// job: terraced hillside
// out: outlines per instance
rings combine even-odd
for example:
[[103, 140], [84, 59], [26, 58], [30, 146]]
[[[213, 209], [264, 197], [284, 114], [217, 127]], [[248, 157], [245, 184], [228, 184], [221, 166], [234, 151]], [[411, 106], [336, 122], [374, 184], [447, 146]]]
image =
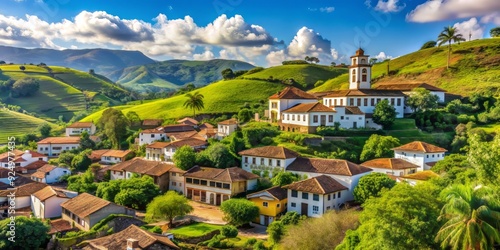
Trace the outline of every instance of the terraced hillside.
[[[31, 132], [36, 132], [37, 127], [41, 124], [45, 123], [45, 120], [24, 114], [0, 108], [0, 119], [1, 123], [0, 134], [0, 144], [4, 144], [8, 142], [8, 137], [18, 137]], [[54, 129], [58, 127], [56, 124], [49, 123]]]

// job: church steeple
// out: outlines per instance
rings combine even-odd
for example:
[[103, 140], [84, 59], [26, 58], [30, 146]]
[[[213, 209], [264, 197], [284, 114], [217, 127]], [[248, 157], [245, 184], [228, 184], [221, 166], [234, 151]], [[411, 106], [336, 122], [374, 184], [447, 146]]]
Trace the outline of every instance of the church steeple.
[[368, 60], [369, 56], [364, 54], [364, 50], [360, 48], [356, 52], [354, 56], [351, 56], [351, 66], [349, 66], [349, 77], [350, 89], [371, 89], [371, 66]]

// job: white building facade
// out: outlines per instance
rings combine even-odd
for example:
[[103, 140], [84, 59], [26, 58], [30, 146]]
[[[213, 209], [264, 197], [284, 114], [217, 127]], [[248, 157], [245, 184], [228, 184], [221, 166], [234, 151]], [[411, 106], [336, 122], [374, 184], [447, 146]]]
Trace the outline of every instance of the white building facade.
[[76, 122], [70, 125], [71, 126], [66, 127], [66, 136], [78, 136], [82, 134], [85, 130], [89, 135], [94, 135], [96, 131], [96, 126], [91, 122]]
[[395, 157], [412, 163], [420, 167], [416, 170], [418, 171], [430, 170], [431, 167], [437, 162], [444, 159], [445, 155], [446, 149], [427, 143], [419, 141], [415, 141], [410, 143], [409, 143], [393, 149]]
[[49, 137], [42, 140], [37, 143], [37, 152], [48, 156], [53, 157], [57, 156], [64, 151], [68, 151], [74, 149], [80, 148], [80, 137]]
[[164, 141], [168, 140], [168, 138], [166, 134], [166, 132], [157, 130], [155, 129], [149, 129], [142, 131], [139, 135], [139, 146], [146, 145], [144, 144], [148, 145], [156, 141]]

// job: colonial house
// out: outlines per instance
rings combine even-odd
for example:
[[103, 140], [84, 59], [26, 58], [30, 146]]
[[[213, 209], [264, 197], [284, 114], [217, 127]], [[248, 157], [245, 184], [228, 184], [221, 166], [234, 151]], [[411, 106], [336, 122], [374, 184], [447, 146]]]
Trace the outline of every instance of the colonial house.
[[148, 145], [156, 141], [163, 141], [167, 140], [167, 136], [165, 132], [155, 129], [147, 129], [145, 130], [140, 132], [139, 137], [139, 146], [146, 145], [144, 144]]
[[227, 120], [225, 120], [218, 123], [217, 136], [218, 139], [223, 139], [223, 138], [228, 136], [232, 133], [235, 132], [238, 127], [238, 123], [237, 119], [233, 118]]
[[253, 221], [265, 226], [267, 226], [274, 221], [286, 211], [287, 207], [287, 190], [278, 186], [250, 194], [245, 197], [251, 201], [257, 206], [259, 207], [259, 211], [260, 215]]
[[15, 204], [16, 215], [22, 215], [21, 210], [29, 211], [28, 214], [31, 213], [31, 195], [44, 188], [48, 185], [46, 184], [37, 182], [33, 182], [24, 185], [15, 187], [12, 189], [4, 190], [0, 191], [0, 218], [4, 218], [8, 216], [9, 206], [13, 200]]
[[325, 175], [320, 175], [308, 179], [292, 183], [282, 187], [287, 190], [287, 211], [294, 211], [302, 215], [305, 215], [309, 217], [319, 217], [329, 210], [341, 208], [344, 203], [348, 200], [348, 188], [340, 183], [340, 182], [329, 176]]
[[285, 170], [308, 178], [318, 177], [316, 176], [325, 175], [331, 177], [348, 189], [342, 194], [346, 201], [350, 201], [354, 199], [353, 192], [358, 183], [360, 178], [365, 175], [370, 173], [373, 170], [345, 160], [335, 159], [309, 158], [297, 157]]
[[94, 135], [96, 131], [96, 126], [91, 122], [76, 122], [66, 127], [66, 136], [79, 136], [85, 131], [90, 135]]
[[47, 156], [34, 151], [29, 150], [25, 150], [25, 151], [15, 149], [11, 151], [0, 154], [0, 166], [5, 168], [10, 167], [8, 162], [13, 162], [14, 165], [11, 167], [24, 167], [34, 162], [39, 161], [48, 161], [48, 157]]
[[444, 159], [445, 155], [446, 149], [424, 142], [419, 141], [415, 141], [392, 149], [394, 152], [395, 158], [399, 158], [417, 165], [419, 166], [417, 171], [429, 170], [437, 161]]
[[46, 164], [31, 175], [31, 179], [38, 182], [50, 184], [54, 183], [59, 182], [61, 177], [65, 175], [69, 175], [72, 173], [69, 169]]
[[316, 103], [318, 102], [317, 98], [313, 95], [305, 92], [297, 88], [290, 86], [279, 92], [269, 97], [269, 107], [270, 117], [271, 121], [275, 122], [279, 121], [282, 117], [281, 112], [290, 108], [298, 104], [305, 103]]
[[44, 154], [50, 157], [53, 156], [58, 156], [62, 151], [67, 150], [76, 149], [80, 147], [79, 142], [80, 144], [80, 137], [49, 137], [42, 140], [37, 143], [37, 148], [39, 153]]
[[87, 193], [83, 193], [61, 204], [62, 210], [62, 219], [74, 224], [77, 227], [82, 230], [88, 231], [98, 222], [112, 214], [116, 214], [135, 215], [135, 211], [97, 197]]
[[170, 142], [155, 142], [151, 144], [146, 147], [146, 160], [173, 162], [173, 157], [177, 149], [183, 146], [188, 146], [192, 148], [196, 151], [201, 150], [207, 147], [208, 143], [206, 141], [193, 138], [187, 138], [182, 140]]
[[113, 164], [126, 161], [128, 157], [132, 156], [133, 152], [130, 150], [108, 150], [101, 155], [101, 159], [100, 161], [105, 164]]
[[176, 250], [180, 248], [173, 243], [167, 236], [149, 232], [133, 224], [121, 231], [107, 236], [86, 241], [82, 243], [82, 250], [94, 250], [113, 249], [134, 250], [138, 249], [151, 250]]
[[314, 103], [303, 103], [297, 104], [288, 109], [281, 111], [281, 118], [278, 124], [281, 130], [286, 131], [308, 133], [315, 133], [318, 126], [334, 126], [335, 120], [335, 113], [336, 111], [331, 108], [325, 106], [318, 102]]
[[300, 155], [293, 151], [283, 147], [279, 146], [265, 146], [244, 150], [237, 153], [242, 156], [241, 167], [245, 170], [249, 172], [257, 173], [260, 175], [272, 177], [274, 173], [278, 172], [285, 171], [286, 167], [292, 163]]
[[412, 163], [399, 158], [379, 158], [377, 159], [369, 160], [359, 165], [372, 169], [374, 173], [375, 172], [382, 173], [395, 176], [402, 176], [410, 174], [415, 173], [419, 167], [419, 166]]
[[[436, 95], [438, 98], [438, 102], [443, 103], [445, 102], [445, 96], [447, 91], [443, 89], [437, 87], [426, 83], [402, 83], [400, 84], [381, 84], [375, 87], [375, 89], [384, 90], [396, 90], [401, 91], [406, 95], [408, 96], [412, 94], [413, 90], [416, 88], [423, 88], [430, 91], [430, 93]], [[411, 110], [409, 111], [404, 111], [407, 112], [411, 112]]]
[[229, 199], [237, 194], [252, 190], [256, 187], [259, 176], [248, 172], [238, 167], [233, 167], [225, 169], [221, 169], [195, 166], [187, 171], [184, 175], [185, 181], [185, 195], [190, 199], [219, 206], [224, 201]]
[[153, 178], [155, 184], [163, 191], [174, 190], [180, 193], [184, 193], [184, 177], [182, 176], [185, 172], [174, 165], [170, 163], [151, 161], [136, 157], [134, 159], [116, 164], [109, 168], [111, 180], [120, 179], [131, 179], [135, 173], [140, 176], [147, 175]]
[[182, 119], [181, 119], [177, 121], [177, 123], [191, 126], [196, 127], [198, 125], [198, 121], [192, 118], [187, 117]]
[[31, 209], [35, 217], [42, 219], [47, 219], [57, 217], [61, 217], [61, 204], [66, 201], [78, 195], [78, 193], [71, 191], [57, 188], [50, 186], [46, 186], [46, 187], [36, 192], [31, 195]]

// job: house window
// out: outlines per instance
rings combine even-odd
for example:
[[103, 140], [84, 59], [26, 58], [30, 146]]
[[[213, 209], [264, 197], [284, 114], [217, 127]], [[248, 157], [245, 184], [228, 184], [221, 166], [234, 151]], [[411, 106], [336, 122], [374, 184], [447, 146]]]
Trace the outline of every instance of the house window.
[[352, 74], [352, 82], [355, 82], [356, 80], [356, 71], [357, 70], [353, 69]]
[[264, 158], [261, 158], [260, 161], [260, 165], [264, 165]]
[[154, 138], [154, 134], [151, 134], [151, 138]]
[[338, 193], [338, 198], [341, 198], [341, 192]]
[[334, 106], [337, 106], [337, 99], [334, 99]]
[[296, 203], [292, 202], [291, 205], [291, 207], [296, 207]]
[[263, 202], [263, 207], [268, 207], [268, 202]]
[[272, 108], [277, 108], [277, 103], [276, 102], [272, 102], [272, 104], [271, 102]]
[[290, 116], [293, 118], [290, 120], [295, 121], [295, 115]]
[[329, 115], [329, 119], [328, 117], [329, 122], [333, 122], [333, 115]]
[[416, 158], [416, 154], [415, 155], [414, 153], [413, 158]]
[[218, 188], [222, 188], [222, 183], [218, 182], [216, 184], [217, 189]]
[[318, 214], [319, 212], [319, 206], [313, 206], [313, 214]]
[[298, 197], [298, 192], [296, 190], [292, 190], [291, 192], [291, 196], [294, 197]]
[[277, 166], [279, 167], [281, 164], [281, 160], [277, 160]]
[[199, 185], [200, 184], [200, 180], [198, 179], [193, 179], [193, 184], [195, 184]]
[[399, 98], [397, 98], [397, 106], [401, 106], [401, 99]]
[[244, 162], [247, 163], [248, 163], [248, 157], [244, 157]]
[[211, 180], [209, 184], [211, 187], [215, 187], [216, 185], [216, 183], [212, 181]]
[[434, 158], [434, 154], [433, 153], [432, 158]]
[[176, 186], [176, 182], [172, 182], [172, 186]]
[[268, 159], [268, 165], [271, 166], [272, 166], [272, 159]]
[[254, 158], [256, 157], [252, 158], [252, 164], [256, 164], [256, 158]]
[[176, 173], [172, 173], [172, 176], [176, 176]]
[[368, 106], [368, 98], [363, 98], [364, 104], [364, 106]]
[[230, 189], [230, 184], [224, 183], [223, 182], [223, 187], [221, 188], [226, 189]]
[[289, 115], [287, 113], [286, 118], [286, 120], [289, 120]]
[[315, 115], [313, 117], [313, 122], [316, 123], [318, 122], [318, 117], [319, 116]]
[[202, 185], [206, 186], [207, 185], [207, 181], [205, 180], [201, 180], [200, 184], [201, 182], [201, 186]]
[[389, 99], [391, 100], [391, 105], [394, 106], [395, 104], [395, 99], [393, 98]]
[[336, 193], [333, 193], [333, 199], [336, 199]]
[[340, 106], [343, 106], [343, 99], [340, 99]]
[[339, 119], [344, 120], [344, 116], [340, 116], [342, 117]]
[[354, 98], [349, 98], [349, 100], [350, 104], [348, 105], [353, 106], [354, 106]]
[[186, 183], [193, 183], [193, 179], [191, 178], [186, 178]]
[[331, 200], [331, 196], [332, 195], [328, 194], [327, 199], [330, 200]]
[[361, 106], [361, 98], [357, 98], [357, 106]]
[[302, 199], [306, 199], [307, 201], [308, 197], [308, 193], [302, 192]]
[[375, 106], [375, 98], [371, 98], [371, 106]]
[[377, 98], [376, 104], [377, 103], [378, 104], [381, 100], [381, 98]]
[[319, 201], [319, 195], [317, 194], [313, 194], [313, 200], [315, 201]]
[[302, 116], [303, 119], [301, 120], [306, 121], [306, 115], [302, 115]]
[[429, 155], [426, 155], [426, 158], [429, 158]]
[[281, 207], [280, 206], [279, 202], [277, 205], [277, 208]]
[[326, 210], [330, 210], [332, 208], [329, 206], [327, 206]]

